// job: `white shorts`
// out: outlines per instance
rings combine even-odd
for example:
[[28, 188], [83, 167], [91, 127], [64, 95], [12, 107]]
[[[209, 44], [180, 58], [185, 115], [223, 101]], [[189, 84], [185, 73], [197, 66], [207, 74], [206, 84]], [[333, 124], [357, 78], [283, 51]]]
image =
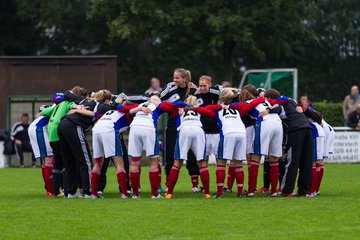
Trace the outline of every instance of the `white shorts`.
[[194, 126], [188, 127], [188, 126], [180, 129], [177, 136], [175, 147], [175, 154], [174, 159], [177, 160], [187, 160], [188, 151], [191, 149], [196, 157], [197, 161], [204, 160], [206, 156], [206, 143], [205, 134], [202, 128], [198, 126]]
[[229, 160], [236, 160], [241, 161], [246, 160], [246, 134], [244, 133], [230, 133], [223, 136], [220, 137], [220, 138], [218, 150], [218, 159]]
[[105, 158], [117, 156], [122, 158], [123, 154], [120, 139], [118, 131], [110, 131], [112, 132], [94, 133], [93, 132], [92, 138], [93, 154], [94, 158], [96, 158], [105, 157]]
[[283, 132], [282, 123], [281, 121], [277, 121], [265, 120], [255, 125], [255, 134], [253, 143], [254, 153], [256, 155], [262, 155], [266, 156], [268, 155], [276, 157], [282, 157], [282, 150]]
[[143, 151], [146, 151], [146, 156], [149, 157], [158, 157], [159, 155], [159, 143], [157, 131], [155, 128], [151, 127], [143, 126], [139, 126], [135, 125], [135, 126], [130, 127], [129, 139], [128, 148], [128, 154], [133, 157], [141, 157]]
[[325, 138], [324, 149], [324, 158], [328, 158], [330, 156], [328, 155], [333, 153], [333, 149], [335, 137], [335, 133], [333, 129], [328, 125], [324, 125]]
[[34, 155], [35, 159], [40, 158], [53, 156], [52, 148], [51, 148], [48, 137], [47, 129], [46, 125], [45, 127], [39, 127], [31, 125], [30, 125], [28, 129], [28, 130], [30, 141]]
[[216, 158], [218, 153], [218, 148], [219, 144], [220, 134], [206, 134], [206, 156], [209, 156], [210, 154], [214, 154]]
[[253, 148], [255, 132], [255, 128], [253, 125], [246, 128], [246, 154], [253, 154], [254, 152], [254, 148]]
[[313, 137], [312, 140], [312, 144], [313, 146], [312, 151], [313, 161], [317, 161], [322, 160], [324, 155], [324, 151], [325, 137], [321, 136], [319, 137]]

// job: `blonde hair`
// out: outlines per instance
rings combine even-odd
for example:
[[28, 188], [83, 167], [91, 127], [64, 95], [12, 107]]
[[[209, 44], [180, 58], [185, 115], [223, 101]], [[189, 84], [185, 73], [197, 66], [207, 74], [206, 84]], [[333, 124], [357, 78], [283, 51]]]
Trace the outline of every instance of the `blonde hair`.
[[197, 107], [198, 105], [197, 101], [197, 97], [192, 95], [191, 95], [185, 99], [185, 103], [186, 103], [193, 106]]
[[97, 92], [96, 92], [95, 96], [95, 100], [99, 101], [100, 102], [105, 102], [107, 100], [111, 100], [112, 98], [112, 94], [109, 90], [103, 89], [105, 90], [100, 90]]
[[191, 77], [191, 73], [190, 71], [183, 68], [178, 68], [173, 71], [179, 73], [180, 73], [185, 80], [187, 88], [186, 95], [186, 97], [189, 96], [190, 92], [190, 87]]
[[223, 88], [222, 92], [221, 93], [219, 98], [220, 98], [221, 103], [223, 103], [227, 105], [230, 104], [235, 96], [235, 95], [238, 90], [239, 89], [231, 88]]

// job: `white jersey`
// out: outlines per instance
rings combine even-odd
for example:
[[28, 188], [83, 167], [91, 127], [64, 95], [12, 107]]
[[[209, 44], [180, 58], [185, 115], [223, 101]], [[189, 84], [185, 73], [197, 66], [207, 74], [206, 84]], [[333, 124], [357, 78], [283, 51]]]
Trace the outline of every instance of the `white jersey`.
[[225, 108], [217, 112], [217, 121], [220, 127], [220, 130], [223, 135], [225, 135], [229, 133], [246, 133], [245, 127], [241, 119], [239, 111], [235, 109], [231, 109], [229, 108], [227, 109]]
[[[248, 114], [252, 117], [258, 120], [256, 121], [258, 122], [266, 120], [270, 120], [281, 121], [280, 116], [279, 118], [278, 114], [267, 114], [264, 116], [263, 117], [259, 117], [259, 113], [265, 110], [269, 107], [272, 107], [270, 103], [266, 100], [265, 101], [265, 102], [259, 104]], [[255, 99], [250, 100], [246, 101], [248, 103], [252, 102]]]
[[310, 124], [312, 128], [312, 134], [313, 138], [320, 137], [325, 137], [325, 133], [323, 127], [319, 124], [316, 122], [310, 122]]
[[96, 123], [92, 129], [92, 132], [95, 133], [111, 132], [115, 130], [119, 130], [121, 132], [125, 131], [129, 126], [128, 122], [125, 118], [125, 113], [122, 113], [116, 110], [110, 110], [105, 113]]
[[[155, 127], [154, 122], [153, 114], [146, 114], [146, 113], [142, 111], [138, 111], [140, 112], [137, 112], [130, 126], [130, 127], [135, 126], [142, 126]], [[146, 107], [153, 111], [154, 112], [157, 108], [154, 104], [147, 102], [141, 104], [137, 107]]]
[[178, 129], [179, 131], [182, 127], [187, 126], [197, 126], [202, 127], [201, 116], [200, 114], [194, 111], [190, 110], [186, 110], [180, 117], [180, 123], [181, 123]]

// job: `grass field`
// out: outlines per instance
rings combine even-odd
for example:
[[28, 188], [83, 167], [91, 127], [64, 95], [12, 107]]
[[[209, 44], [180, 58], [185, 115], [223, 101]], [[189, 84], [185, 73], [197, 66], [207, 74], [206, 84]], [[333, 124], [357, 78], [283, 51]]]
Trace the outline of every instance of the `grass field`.
[[[250, 198], [236, 199], [234, 194], [226, 194], [223, 199], [202, 199], [202, 194], [190, 192], [191, 188], [190, 181], [186, 169], [182, 169], [178, 184], [174, 193], [175, 199], [150, 199], [148, 181], [147, 168], [143, 168], [142, 179], [142, 199], [120, 199], [118, 194], [114, 169], [110, 168], [108, 174], [108, 183], [104, 199], [46, 199], [39, 169], [0, 169], [0, 239], [318, 239], [360, 239], [360, 165], [331, 165], [327, 164], [325, 170], [325, 175], [320, 196], [316, 198], [270, 198], [260, 195]], [[215, 189], [215, 168], [211, 167], [211, 190]]]

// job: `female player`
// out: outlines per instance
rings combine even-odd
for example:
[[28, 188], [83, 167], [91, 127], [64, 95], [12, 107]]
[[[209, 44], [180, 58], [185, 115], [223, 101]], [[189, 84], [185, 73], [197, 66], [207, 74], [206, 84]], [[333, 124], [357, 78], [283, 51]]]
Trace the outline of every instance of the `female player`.
[[91, 157], [85, 133], [94, 123], [96, 119], [93, 112], [104, 113], [113, 108], [108, 104], [111, 100], [112, 96], [108, 90], [101, 90], [96, 93], [94, 100], [90, 100], [83, 103], [84, 108], [88, 109], [88, 114], [78, 113], [76, 111], [63, 117], [58, 127], [58, 131], [66, 169], [67, 188], [68, 198], [77, 198], [81, 196], [75, 193], [78, 187], [78, 175], [80, 175], [83, 193], [88, 199], [91, 195], [91, 172], [92, 168]]
[[116, 108], [105, 113], [96, 123], [92, 130], [92, 139], [94, 163], [91, 175], [91, 187], [92, 193], [91, 198], [99, 198], [98, 189], [104, 158], [112, 158], [117, 171], [116, 173], [121, 192], [121, 198], [128, 198], [129, 196], [127, 192], [127, 179], [126, 172], [124, 168], [123, 154], [120, 139], [120, 133], [127, 130], [132, 120], [132, 116], [127, 112], [138, 105], [126, 106], [125, 107], [126, 101], [120, 101]]
[[[183, 161], [187, 161], [188, 157], [188, 151], [192, 150], [196, 157], [199, 169], [201, 179], [204, 189], [204, 198], [210, 198], [209, 176], [209, 172], [206, 160], [206, 154], [205, 147], [206, 145], [205, 134], [201, 120], [201, 116], [196, 112], [190, 109], [183, 109], [184, 105], [174, 108], [174, 115], [176, 115], [177, 129], [178, 130], [175, 148], [174, 163], [171, 169], [168, 179], [168, 191], [166, 197], [168, 199], [172, 198], [173, 190], [178, 179], [179, 173], [183, 163]], [[186, 104], [197, 107], [197, 98], [194, 96], [189, 96], [185, 101]]]
[[[265, 156], [270, 155], [270, 181], [271, 185], [270, 196], [274, 197], [277, 196], [277, 189], [279, 170], [278, 160], [282, 155], [282, 145], [283, 135], [282, 122], [278, 114], [274, 113], [269, 113], [272, 106], [269, 99], [263, 103], [259, 104], [248, 114], [258, 121], [255, 126], [255, 131], [253, 145], [253, 152], [250, 171], [249, 172], [250, 183], [249, 184], [247, 196], [250, 197], [254, 196], [254, 191], [257, 184], [258, 170], [261, 158], [261, 156]], [[255, 100], [255, 96], [245, 89], [240, 94], [240, 101], [245, 101], [249, 103]], [[286, 104], [286, 101], [282, 102]]]
[[324, 130], [325, 138], [323, 157], [323, 160], [316, 163], [316, 173], [317, 183], [315, 191], [316, 195], [320, 195], [320, 188], [324, 172], [324, 162], [329, 156], [329, 155], [333, 153], [333, 148], [335, 137], [335, 133], [333, 128], [323, 119], [322, 120], [322, 125]]
[[28, 133], [30, 138], [30, 141], [34, 155], [35, 159], [40, 158], [42, 166], [42, 174], [45, 185], [46, 193], [46, 197], [52, 197], [53, 195], [52, 181], [53, 157], [53, 153], [49, 142], [47, 130], [47, 126], [49, 121], [49, 117], [41, 116], [41, 111], [47, 106], [41, 106], [36, 118], [30, 125], [28, 129]]
[[259, 104], [264, 101], [264, 98], [259, 98], [251, 103], [242, 102], [230, 105], [234, 97], [235, 93], [234, 89], [224, 88], [220, 95], [220, 102], [223, 104], [210, 105], [203, 108], [195, 108], [194, 111], [199, 113], [204, 116], [210, 117], [216, 119], [220, 127], [220, 139], [218, 151], [218, 159], [216, 172], [217, 192], [214, 196], [214, 198], [222, 198], [223, 185], [225, 177], [225, 171], [226, 161], [233, 160], [235, 169], [235, 176], [238, 188], [237, 197], [241, 197], [243, 190], [244, 174], [242, 166], [242, 161], [246, 160], [246, 136], [245, 127], [241, 120], [241, 116], [246, 114]]
[[312, 148], [313, 164], [312, 169], [311, 182], [309, 192], [307, 196], [312, 197], [316, 196], [317, 188], [319, 182], [318, 181], [317, 166], [320, 166], [319, 162], [323, 162], [324, 153], [325, 135], [324, 129], [321, 125], [322, 119], [321, 115], [312, 108], [309, 102], [301, 102], [300, 105], [302, 111], [304, 112], [308, 119], [312, 130]]
[[160, 180], [158, 166], [159, 158], [159, 145], [157, 125], [157, 120], [164, 111], [165, 103], [160, 105], [161, 101], [159, 97], [153, 95], [148, 102], [143, 103], [130, 110], [130, 114], [135, 114], [134, 118], [130, 126], [128, 153], [131, 157], [130, 178], [131, 185], [133, 192], [133, 198], [139, 198], [140, 169], [142, 152], [145, 150], [150, 163], [149, 175], [151, 187], [152, 198], [154, 199], [163, 197], [158, 193], [158, 187], [160, 184]]

